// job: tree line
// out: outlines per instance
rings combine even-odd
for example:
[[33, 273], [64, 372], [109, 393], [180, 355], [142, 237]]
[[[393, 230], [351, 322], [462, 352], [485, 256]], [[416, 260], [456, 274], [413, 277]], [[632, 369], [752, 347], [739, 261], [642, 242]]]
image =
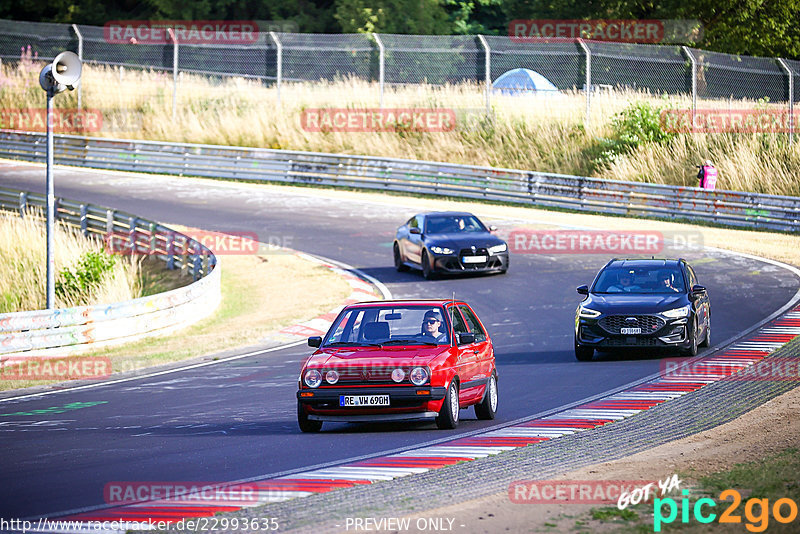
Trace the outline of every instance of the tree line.
[[21, 0], [0, 3], [0, 18], [40, 22], [71, 23], [101, 26], [112, 20], [241, 20], [292, 21], [301, 33], [339, 33], [372, 32], [406, 34], [453, 35], [477, 34], [508, 35], [510, 21], [522, 19], [587, 20], [620, 19], [624, 20], [681, 19], [697, 20], [702, 24], [703, 32], [696, 42], [685, 43], [700, 48], [734, 54], [800, 59], [800, 0], [575, 0], [269, 0], [203, 0], [195, 2], [176, 0], [81, 0]]

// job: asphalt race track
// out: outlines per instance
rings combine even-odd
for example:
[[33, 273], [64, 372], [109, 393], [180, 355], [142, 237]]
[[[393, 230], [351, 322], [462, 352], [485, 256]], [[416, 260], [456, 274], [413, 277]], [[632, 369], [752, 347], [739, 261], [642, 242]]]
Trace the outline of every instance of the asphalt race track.
[[[209, 181], [56, 168], [56, 195], [123, 210], [159, 221], [226, 232], [255, 231], [261, 241], [280, 243], [298, 250], [345, 262], [384, 282], [397, 298], [456, 296], [472, 304], [494, 340], [499, 373], [500, 403], [497, 420], [477, 422], [472, 410], [464, 410], [458, 430], [438, 431], [433, 424], [377, 425], [326, 424], [321, 435], [300, 434], [295, 418], [295, 394], [299, 362], [310, 350], [302, 345], [208, 366], [80, 390], [0, 402], [0, 516], [18, 518], [51, 516], [104, 505], [103, 486], [113, 481], [227, 481], [277, 474], [319, 464], [379, 453], [494, 426], [584, 399], [658, 372], [659, 357], [602, 355], [593, 362], [577, 362], [573, 356], [572, 325], [579, 297], [574, 287], [589, 282], [609, 257], [597, 255], [551, 256], [513, 253], [508, 274], [424, 281], [418, 272], [397, 273], [392, 266], [391, 245], [395, 228], [418, 210], [389, 196], [382, 200], [347, 202], [319, 195], [313, 190], [278, 189]], [[784, 305], [800, 287], [796, 276], [778, 266], [715, 251], [684, 253], [711, 294], [714, 344], [742, 333]], [[44, 192], [44, 167], [34, 164], [0, 162], [0, 185]], [[522, 221], [483, 218], [507, 231]], [[70, 409], [35, 414], [29, 412], [73, 404]]]

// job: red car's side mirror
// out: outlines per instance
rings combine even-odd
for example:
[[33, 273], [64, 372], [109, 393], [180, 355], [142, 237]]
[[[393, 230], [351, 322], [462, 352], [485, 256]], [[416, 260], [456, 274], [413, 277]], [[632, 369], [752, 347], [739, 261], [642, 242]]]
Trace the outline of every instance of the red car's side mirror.
[[457, 335], [458, 345], [465, 344], [470, 344], [475, 342], [475, 333], [458, 333]]

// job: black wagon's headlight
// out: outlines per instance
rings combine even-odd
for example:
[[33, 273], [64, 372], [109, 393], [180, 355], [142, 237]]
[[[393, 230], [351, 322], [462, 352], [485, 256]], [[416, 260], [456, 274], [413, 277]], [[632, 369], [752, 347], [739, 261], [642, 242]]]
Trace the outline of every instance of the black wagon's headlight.
[[579, 317], [586, 318], [596, 318], [600, 316], [601, 312], [585, 307], [581, 306], [578, 313]]

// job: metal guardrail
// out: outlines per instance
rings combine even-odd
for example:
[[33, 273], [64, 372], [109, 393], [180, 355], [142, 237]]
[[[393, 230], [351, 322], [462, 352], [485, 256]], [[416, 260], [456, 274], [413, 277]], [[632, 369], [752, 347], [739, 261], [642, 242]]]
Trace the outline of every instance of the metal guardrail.
[[[124, 302], [50, 310], [41, 310], [0, 314], [0, 356], [28, 356], [70, 354], [88, 348], [128, 341], [149, 335], [160, 334], [192, 323], [210, 314], [219, 304], [221, 292], [219, 269], [215, 268], [217, 260], [212, 251], [197, 241], [157, 223], [123, 212], [83, 203], [57, 198], [55, 218], [81, 230], [87, 236], [99, 237], [114, 251], [128, 254], [133, 253], [153, 255], [163, 260], [167, 268], [181, 269], [194, 277], [193, 283], [177, 289]], [[0, 211], [26, 216], [37, 210], [43, 213], [46, 206], [45, 196], [23, 191], [0, 188]]]
[[[342, 155], [253, 148], [98, 138], [60, 135], [55, 137], [55, 162], [59, 164], [124, 171], [346, 187], [508, 202], [548, 208], [558, 208], [589, 212], [698, 221], [745, 227], [787, 231], [800, 230], [800, 198], [730, 191], [709, 191], [696, 188], [611, 180], [518, 170], [377, 157]], [[45, 134], [0, 130], [0, 157], [41, 162], [45, 160]]]

